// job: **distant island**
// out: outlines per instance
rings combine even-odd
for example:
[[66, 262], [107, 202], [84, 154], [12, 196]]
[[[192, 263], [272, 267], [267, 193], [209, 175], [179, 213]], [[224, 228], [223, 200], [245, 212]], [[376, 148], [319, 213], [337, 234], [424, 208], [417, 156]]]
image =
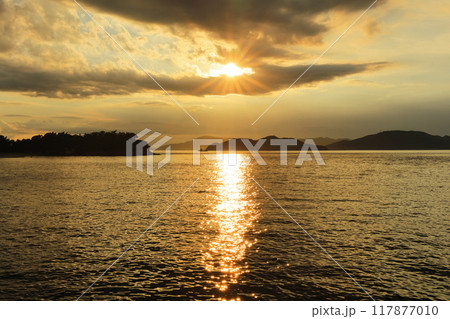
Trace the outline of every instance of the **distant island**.
[[[79, 134], [57, 133], [48, 133], [27, 139], [12, 140], [0, 134], [0, 156], [8, 156], [6, 157], [33, 155], [48, 156], [126, 156], [126, 141], [135, 135], [134, 133], [113, 131], [109, 132], [102, 131], [93, 133]], [[319, 150], [445, 150], [450, 150], [450, 136], [438, 136], [416, 131], [386, 131], [352, 140], [337, 140], [329, 138], [318, 138], [315, 142]], [[279, 139], [275, 136], [268, 136], [263, 138], [267, 141], [261, 146], [260, 151], [278, 151], [280, 146], [270, 145], [270, 139]], [[192, 141], [182, 143], [172, 144], [172, 150], [192, 150]], [[304, 141], [298, 138], [296, 146], [290, 146], [288, 150], [299, 150], [303, 145]], [[236, 139], [236, 150], [246, 150], [245, 146], [240, 139]], [[228, 149], [229, 142], [225, 141], [223, 145], [224, 151]], [[216, 146], [210, 145], [205, 149], [212, 151]], [[258, 140], [250, 139], [253, 146]], [[204, 136], [200, 138], [214, 138]]]
[[[278, 140], [282, 139], [287, 140], [293, 140], [297, 142], [296, 145], [288, 145], [286, 149], [292, 151], [297, 150], [301, 150], [304, 144], [303, 140], [298, 140], [294, 138], [280, 138], [276, 136], [268, 136], [261, 139], [265, 141], [259, 149], [259, 151], [280, 151], [280, 145], [272, 145], [272, 140]], [[236, 140], [235, 151], [248, 151], [247, 146], [243, 142], [241, 137]], [[225, 141], [222, 145], [224, 151], [229, 151], [229, 141]], [[213, 151], [217, 148], [214, 144], [207, 147], [205, 151]], [[256, 145], [259, 140], [249, 139], [248, 139], [251, 145]], [[320, 145], [316, 145], [319, 150], [327, 150], [327, 147]]]
[[342, 141], [327, 145], [327, 148], [331, 150], [450, 150], [450, 136], [441, 137], [418, 131], [400, 131], [386, 131], [376, 134], [352, 140]]

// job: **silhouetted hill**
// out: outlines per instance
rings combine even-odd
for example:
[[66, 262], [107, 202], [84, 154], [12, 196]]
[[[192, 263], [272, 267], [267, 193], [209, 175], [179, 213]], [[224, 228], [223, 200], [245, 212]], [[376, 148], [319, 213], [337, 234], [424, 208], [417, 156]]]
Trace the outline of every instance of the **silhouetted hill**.
[[[275, 136], [267, 136], [262, 138], [266, 140], [259, 150], [262, 151], [280, 151], [280, 145], [271, 145], [271, 139], [291, 139], [289, 138], [279, 138]], [[236, 140], [236, 151], [249, 151], [245, 145], [242, 141], [242, 137]], [[304, 142], [300, 140], [296, 140], [298, 145], [290, 145], [287, 149], [291, 151], [297, 150], [301, 150], [303, 146]], [[225, 141], [227, 142], [222, 143], [224, 152], [229, 150], [229, 141]], [[214, 144], [206, 148], [207, 151], [213, 151], [216, 149], [216, 145]], [[260, 140], [248, 139], [252, 145], [257, 145], [255, 144]], [[327, 148], [323, 146], [317, 145], [318, 150], [326, 150]]]
[[[170, 144], [172, 150], [181, 150], [192, 151], [193, 149], [193, 140], [188, 141], [179, 143]], [[206, 136], [199, 136], [201, 137], [197, 137], [197, 139], [215, 139], [218, 137]], [[166, 145], [162, 147], [160, 148], [162, 149], [168, 146], [166, 146]], [[207, 147], [205, 146], [204, 146], [203, 149]]]
[[320, 145], [327, 146], [331, 144], [343, 141], [351, 140], [349, 139], [343, 138], [337, 139], [326, 137], [314, 137], [316, 138], [312, 138], [317, 145]]
[[[135, 134], [112, 131], [107, 133], [103, 131], [76, 135], [65, 133], [50, 133], [34, 136], [29, 139], [11, 140], [4, 136], [0, 135], [0, 156], [42, 155], [47, 156], [121, 156], [126, 155], [126, 141]], [[423, 132], [411, 131], [387, 131], [357, 139], [342, 141], [325, 146], [316, 145], [319, 150], [438, 150], [450, 149], [450, 136], [435, 136]], [[260, 149], [262, 151], [277, 151], [281, 148], [277, 145], [270, 145], [270, 140], [279, 138], [275, 136], [267, 136], [264, 143]], [[174, 150], [192, 150], [192, 141], [172, 145]], [[243, 143], [241, 139], [236, 139], [236, 151], [247, 151], [247, 147]], [[288, 147], [288, 150], [301, 150], [304, 141], [297, 140], [297, 145]], [[227, 140], [223, 145], [225, 152], [230, 147]], [[215, 145], [209, 145], [206, 150], [215, 150]], [[255, 145], [259, 140], [250, 139], [251, 144]]]
[[443, 137], [431, 135], [423, 132], [415, 131], [386, 131], [379, 133], [352, 140], [339, 142], [328, 145], [327, 147], [332, 150], [439, 150], [450, 149], [450, 137], [448, 136]]

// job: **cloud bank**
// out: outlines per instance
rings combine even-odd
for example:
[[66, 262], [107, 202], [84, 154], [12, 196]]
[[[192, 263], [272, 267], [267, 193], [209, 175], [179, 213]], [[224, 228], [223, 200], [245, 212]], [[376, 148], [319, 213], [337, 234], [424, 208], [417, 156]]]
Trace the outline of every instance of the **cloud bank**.
[[271, 0], [176, 0], [169, 1], [163, 0], [131, 0], [127, 1], [115, 0], [87, 0], [83, 2], [101, 10], [143, 22], [167, 25], [176, 25], [189, 26], [212, 32], [224, 39], [237, 40], [250, 34], [261, 37], [267, 38], [274, 42], [295, 42], [305, 38], [315, 37], [325, 33], [328, 29], [325, 21], [318, 19], [321, 14], [325, 14], [332, 10], [338, 10], [350, 12], [363, 10], [371, 4], [374, 0], [279, 0], [275, 1]]
[[[373, 0], [320, 0], [282, 0], [278, 1], [260, 0], [191, 0], [187, 1], [137, 0], [122, 1], [116, 0], [86, 0], [80, 2], [91, 11], [95, 8], [100, 12], [93, 12], [96, 17], [115, 38], [137, 58], [165, 89], [175, 94], [196, 96], [237, 94], [252, 95], [264, 94], [284, 89], [292, 83], [307, 67], [306, 55], [298, 50], [294, 50], [290, 47], [308, 41], [317, 42], [328, 30], [327, 15], [330, 11], [349, 12], [359, 11], [367, 7]], [[58, 1], [0, 0], [0, 30], [3, 35], [0, 39], [0, 91], [55, 98], [86, 98], [94, 96], [123, 95], [159, 90], [156, 84], [132, 64], [97, 27], [75, 5]], [[388, 63], [371, 61], [364, 63], [343, 63], [315, 65], [296, 86], [316, 84], [355, 74], [370, 72], [384, 67]], [[231, 79], [226, 77], [206, 78], [202, 76], [212, 63], [225, 63], [236, 62], [240, 67], [251, 67], [255, 73]], [[105, 12], [113, 15], [104, 17]]]
[[[149, 77], [137, 70], [114, 70], [94, 69], [83, 72], [72, 72], [68, 73], [60, 70], [24, 69], [19, 65], [15, 66], [0, 61], [0, 91], [22, 92], [35, 96], [43, 96], [55, 98], [85, 98], [93, 96], [122, 95], [161, 90]], [[230, 78], [225, 76], [215, 77], [185, 76], [177, 78], [165, 76], [160, 76], [158, 80], [166, 90], [176, 94], [201, 96], [210, 95], [245, 94], [249, 95], [264, 94], [287, 88], [309, 65], [300, 65], [285, 67], [273, 65], [262, 65], [256, 69], [254, 74], [241, 76], [237, 78]], [[331, 80], [353, 74], [363, 73], [385, 67], [386, 63], [319, 65], [311, 69], [296, 85], [297, 86]]]

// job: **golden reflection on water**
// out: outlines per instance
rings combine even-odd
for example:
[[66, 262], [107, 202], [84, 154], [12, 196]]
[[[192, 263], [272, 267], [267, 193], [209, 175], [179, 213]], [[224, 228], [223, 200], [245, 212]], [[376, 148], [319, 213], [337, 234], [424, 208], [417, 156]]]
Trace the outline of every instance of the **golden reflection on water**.
[[244, 260], [247, 249], [253, 245], [256, 240], [246, 240], [246, 234], [253, 229], [259, 214], [251, 198], [249, 173], [252, 168], [245, 162], [246, 156], [241, 154], [224, 154], [224, 160], [216, 163], [216, 175], [213, 179], [212, 190], [215, 194], [215, 204], [208, 212], [209, 218], [206, 224], [208, 228], [216, 231], [217, 233], [210, 243], [208, 249], [203, 255], [203, 259], [206, 269], [211, 275], [208, 283], [213, 284], [219, 291], [224, 292], [228, 290], [230, 285], [238, 283], [239, 276], [248, 271]]

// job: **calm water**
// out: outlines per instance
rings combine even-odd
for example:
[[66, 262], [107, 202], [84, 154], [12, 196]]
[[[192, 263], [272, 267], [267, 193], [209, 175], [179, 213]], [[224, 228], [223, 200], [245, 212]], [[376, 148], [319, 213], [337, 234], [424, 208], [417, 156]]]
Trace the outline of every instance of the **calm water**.
[[171, 162], [152, 177], [125, 166], [125, 158], [80, 157], [76, 158], [28, 158], [0, 159], [0, 300], [74, 300], [198, 177], [198, 182], [154, 226], [82, 299], [91, 300], [368, 300], [368, 296], [254, 183], [253, 177], [377, 300], [450, 299], [449, 262], [450, 152], [365, 152], [355, 153], [323, 152], [326, 167], [309, 162], [300, 167], [294, 167], [295, 155], [290, 158], [290, 166], [280, 167], [276, 154], [264, 154], [269, 166], [257, 166], [253, 163], [230, 166], [223, 162], [203, 162], [201, 167], [192, 167], [191, 155], [174, 155]]

